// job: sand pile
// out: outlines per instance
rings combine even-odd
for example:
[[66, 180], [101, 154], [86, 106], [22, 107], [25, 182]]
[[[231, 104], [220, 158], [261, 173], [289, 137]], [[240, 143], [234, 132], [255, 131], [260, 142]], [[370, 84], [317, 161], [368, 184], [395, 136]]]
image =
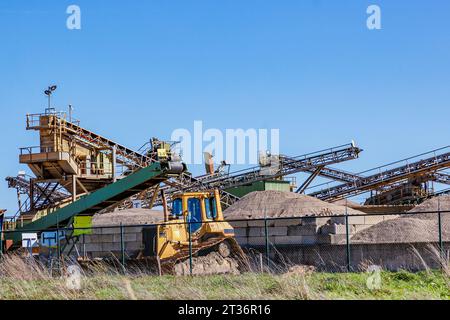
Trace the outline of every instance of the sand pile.
[[[219, 253], [213, 252], [206, 256], [194, 257], [192, 260], [193, 265], [192, 274], [195, 275], [207, 275], [230, 274], [236, 275], [240, 274], [239, 267], [238, 263], [232, 258], [223, 258]], [[191, 261], [187, 260], [179, 263], [175, 266], [175, 274], [178, 276], [184, 276], [190, 274], [190, 262]]]
[[[352, 237], [352, 242], [380, 243], [415, 242], [437, 242], [439, 238], [438, 233], [438, 218], [437, 213], [431, 213], [421, 214], [415, 214], [405, 215], [392, 220], [384, 221], [358, 233]], [[443, 196], [430, 199], [408, 212], [437, 211], [439, 200], [441, 210], [450, 210], [450, 196]], [[450, 213], [441, 213], [442, 229], [442, 237], [444, 241], [450, 241]]]
[[[426, 201], [409, 211], [411, 213], [420, 212], [442, 211], [450, 211], [450, 195], [441, 196], [432, 198]], [[432, 219], [437, 220], [437, 213], [426, 213], [422, 214], [418, 213], [417, 214], [409, 215], [407, 216], [423, 219]], [[443, 213], [441, 217], [449, 217], [450, 213]]]
[[309, 216], [314, 215], [318, 216], [335, 215], [342, 215], [346, 213], [346, 209], [350, 215], [362, 213], [358, 211], [339, 205], [325, 202], [313, 197], [298, 194], [290, 192], [274, 191], [257, 191], [249, 194], [227, 209], [224, 213], [225, 218], [230, 219], [255, 219], [267, 217], [288, 217]]
[[110, 213], [95, 215], [93, 219], [93, 226], [100, 226], [121, 225], [119, 224], [128, 225], [152, 224], [164, 221], [164, 215], [163, 211], [152, 210], [146, 209], [130, 209], [112, 212]]

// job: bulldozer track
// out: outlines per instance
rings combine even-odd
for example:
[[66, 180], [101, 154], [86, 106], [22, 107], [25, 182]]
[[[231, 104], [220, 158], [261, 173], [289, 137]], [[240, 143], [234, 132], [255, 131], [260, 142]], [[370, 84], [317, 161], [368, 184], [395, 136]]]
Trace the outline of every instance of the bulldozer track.
[[[212, 238], [204, 242], [199, 246], [193, 245], [192, 250], [192, 256], [196, 255], [200, 252], [204, 250], [210, 249], [223, 242], [228, 241], [232, 248], [232, 256], [235, 256], [240, 259], [238, 263], [245, 268], [248, 268], [248, 262], [246, 258], [245, 254], [242, 249], [238, 244], [235, 239], [231, 238]], [[168, 260], [161, 261], [161, 268], [168, 271], [170, 273], [174, 273], [174, 269], [177, 264], [187, 260], [191, 255], [188, 249], [183, 249], [178, 256]]]

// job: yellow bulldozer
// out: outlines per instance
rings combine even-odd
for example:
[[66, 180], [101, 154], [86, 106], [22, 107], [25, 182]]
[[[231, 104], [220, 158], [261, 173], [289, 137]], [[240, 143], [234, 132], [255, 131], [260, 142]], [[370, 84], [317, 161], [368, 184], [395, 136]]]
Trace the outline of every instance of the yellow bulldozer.
[[144, 248], [137, 260], [158, 260], [164, 272], [172, 272], [175, 265], [186, 261], [192, 256], [206, 256], [212, 252], [216, 252], [225, 259], [234, 259], [243, 268], [246, 264], [245, 255], [235, 239], [234, 229], [229, 223], [224, 221], [219, 192], [216, 190], [212, 191], [193, 192], [178, 194], [173, 197], [172, 208], [170, 214], [164, 202], [165, 222], [154, 226], [144, 228], [143, 232]]

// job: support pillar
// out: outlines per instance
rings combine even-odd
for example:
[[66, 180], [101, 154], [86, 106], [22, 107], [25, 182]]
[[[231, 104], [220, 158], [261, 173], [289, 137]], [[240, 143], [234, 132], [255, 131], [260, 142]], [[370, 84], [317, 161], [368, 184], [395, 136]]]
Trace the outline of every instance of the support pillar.
[[35, 207], [34, 200], [34, 179], [30, 179], [30, 191], [29, 195], [30, 194], [29, 198], [30, 202], [30, 211], [33, 211]]
[[78, 176], [74, 175], [72, 177], [72, 202], [75, 202], [77, 197], [77, 177]]
[[116, 182], [117, 178], [116, 177], [116, 163], [117, 151], [115, 145], [112, 149], [112, 176], [113, 182]]

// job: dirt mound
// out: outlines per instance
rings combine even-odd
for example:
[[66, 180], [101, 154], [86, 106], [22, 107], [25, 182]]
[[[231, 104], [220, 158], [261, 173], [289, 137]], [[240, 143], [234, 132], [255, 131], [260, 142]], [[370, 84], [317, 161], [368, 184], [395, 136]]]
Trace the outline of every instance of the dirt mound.
[[[385, 221], [360, 232], [356, 234], [352, 238], [352, 242], [384, 243], [391, 243], [426, 242], [438, 242], [438, 224], [429, 220], [410, 218], [398, 218], [391, 220]], [[447, 225], [447, 230], [443, 230], [443, 238], [450, 239], [450, 233]]]
[[[450, 195], [441, 196], [432, 198], [425, 201], [421, 204], [409, 211], [409, 213], [424, 212], [439, 211], [437, 210], [444, 211], [450, 211]], [[411, 215], [403, 216], [404, 217], [411, 217], [423, 219], [432, 219], [437, 220], [437, 213], [425, 213], [423, 214], [419, 213]], [[450, 217], [450, 213], [443, 213], [441, 217]]]
[[325, 202], [313, 197], [298, 194], [290, 192], [274, 191], [258, 191], [249, 194], [227, 209], [224, 213], [225, 218], [230, 219], [253, 219], [264, 218], [265, 216], [273, 218], [278, 217], [289, 217], [319, 215], [344, 215], [347, 210], [349, 215], [362, 213], [353, 209], [331, 203]]
[[[356, 234], [352, 238], [352, 242], [381, 243], [394, 243], [401, 242], [405, 243], [412, 242], [437, 242], [439, 238], [438, 216], [437, 213], [417, 213], [415, 214], [408, 214], [392, 220], [384, 221], [373, 226]], [[438, 210], [438, 204], [440, 201], [440, 210], [450, 210], [450, 196], [443, 196], [430, 199], [420, 205], [409, 211], [411, 213], [427, 211], [433, 211]], [[441, 213], [442, 233], [442, 237], [444, 241], [450, 241], [450, 213]]]
[[[236, 275], [240, 274], [238, 267], [239, 267], [238, 262], [231, 258], [224, 258], [216, 252], [213, 252], [206, 256], [195, 257], [192, 259], [193, 267], [192, 275], [207, 275], [230, 274]], [[180, 276], [190, 275], [190, 261], [186, 259], [186, 261], [179, 263], [175, 267], [175, 275]]]
[[121, 225], [119, 224], [128, 225], [152, 224], [164, 221], [164, 215], [163, 211], [152, 210], [146, 209], [136, 209], [130, 209], [112, 212], [110, 213], [95, 215], [93, 219], [93, 226]]

